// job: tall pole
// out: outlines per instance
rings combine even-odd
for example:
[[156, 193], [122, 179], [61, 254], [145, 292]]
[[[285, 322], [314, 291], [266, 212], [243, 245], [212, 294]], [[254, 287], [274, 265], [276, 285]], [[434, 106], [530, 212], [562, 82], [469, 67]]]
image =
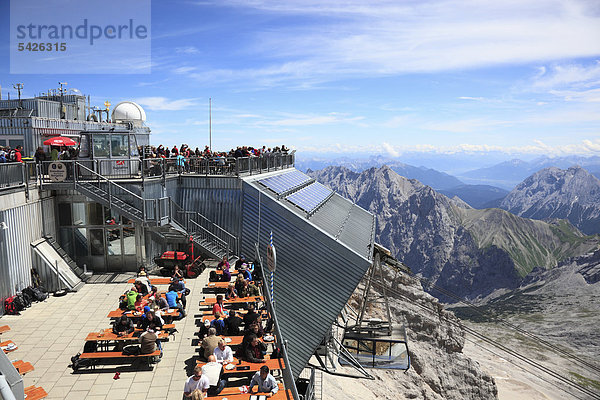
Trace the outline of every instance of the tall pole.
[[211, 98], [209, 98], [209, 149], [211, 152], [212, 154], [212, 115]]

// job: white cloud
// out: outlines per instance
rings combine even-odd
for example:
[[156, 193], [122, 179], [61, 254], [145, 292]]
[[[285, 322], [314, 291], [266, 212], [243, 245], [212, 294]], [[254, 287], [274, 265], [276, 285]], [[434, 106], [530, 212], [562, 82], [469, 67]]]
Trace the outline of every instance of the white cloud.
[[350, 117], [343, 114], [331, 113], [327, 115], [315, 116], [306, 115], [308, 116], [299, 116], [292, 118], [288, 118], [270, 121], [262, 121], [260, 124], [276, 126], [299, 126], [322, 125], [336, 123], [347, 123], [356, 122], [365, 118], [361, 116]]
[[135, 100], [134, 101], [147, 108], [153, 111], [176, 111], [190, 108], [196, 106], [198, 103], [198, 99], [194, 98], [171, 100], [167, 98], [163, 97], [143, 97]]
[[361, 0], [343, 1], [290, 0], [284, 2], [273, 0], [258, 1], [224, 0], [217, 3], [269, 13], [315, 17], [310, 24], [281, 26], [263, 31], [250, 38], [253, 42], [245, 48], [251, 54], [268, 56], [272, 63], [242, 70], [212, 70], [205, 79], [240, 80], [250, 78], [265, 86], [301, 81], [306, 85], [353, 76], [379, 76], [419, 72], [433, 72], [513, 64], [522, 64], [600, 55], [600, 17], [586, 1], [544, 0], [471, 1], [455, 0], [408, 2], [377, 0], [367, 3]]
[[482, 101], [486, 100], [482, 97], [475, 97], [465, 96], [461, 96], [457, 99], [464, 100]]
[[176, 47], [175, 50], [176, 53], [185, 54], [195, 54], [199, 53], [199, 49], [194, 46], [185, 46], [183, 47]]
[[550, 89], [570, 87], [580, 87], [584, 88], [600, 84], [600, 62], [596, 61], [593, 65], [584, 65], [574, 64], [553, 66], [549, 72], [544, 69], [543, 73], [539, 74], [534, 78], [533, 87], [535, 88]]
[[393, 157], [397, 157], [401, 154], [399, 152], [395, 150], [393, 146], [388, 143], [384, 142], [383, 141], [382, 146], [385, 152], [389, 155]]

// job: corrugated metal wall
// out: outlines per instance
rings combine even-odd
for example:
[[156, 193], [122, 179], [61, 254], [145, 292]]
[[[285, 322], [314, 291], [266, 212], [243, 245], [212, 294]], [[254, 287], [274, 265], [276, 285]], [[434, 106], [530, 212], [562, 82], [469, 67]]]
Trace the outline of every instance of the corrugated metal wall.
[[[54, 199], [45, 199], [44, 204], [44, 212], [42, 218], [42, 201], [36, 201], [12, 208], [0, 211], [0, 221], [6, 222], [6, 229], [0, 229], [0, 299], [4, 300], [5, 298], [13, 295], [18, 291], [31, 284], [31, 278], [30, 271], [33, 265], [32, 250], [29, 243], [42, 237], [42, 223], [49, 229], [46, 234], [55, 233], [54, 223]], [[0, 313], [4, 312], [3, 307], [0, 307]]]
[[179, 205], [186, 210], [195, 211], [200, 213], [210, 220], [239, 238], [241, 227], [242, 192], [241, 189], [242, 180], [236, 178], [214, 177], [184, 177], [181, 178], [181, 183], [179, 191]]
[[243, 203], [242, 252], [254, 259], [254, 246], [259, 236], [259, 247], [262, 259], [266, 261], [266, 246], [269, 240], [269, 232], [273, 231], [277, 255], [277, 270], [275, 274], [275, 308], [283, 338], [289, 342], [288, 352], [294, 378], [297, 378], [370, 266], [370, 262], [317, 228], [302, 217], [294, 213], [273, 199], [261, 194], [259, 203], [259, 190], [248, 183], [243, 183]]

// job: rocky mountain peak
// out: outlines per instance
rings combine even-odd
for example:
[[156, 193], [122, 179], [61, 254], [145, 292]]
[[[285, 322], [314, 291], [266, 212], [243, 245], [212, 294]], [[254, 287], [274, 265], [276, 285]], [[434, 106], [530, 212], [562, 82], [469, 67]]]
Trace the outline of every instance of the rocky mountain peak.
[[545, 168], [530, 176], [512, 190], [500, 203], [501, 208], [523, 217], [543, 220], [553, 218], [560, 218], [567, 219], [575, 226], [587, 234], [600, 233], [600, 180], [579, 166], [574, 166], [565, 170], [554, 167]]

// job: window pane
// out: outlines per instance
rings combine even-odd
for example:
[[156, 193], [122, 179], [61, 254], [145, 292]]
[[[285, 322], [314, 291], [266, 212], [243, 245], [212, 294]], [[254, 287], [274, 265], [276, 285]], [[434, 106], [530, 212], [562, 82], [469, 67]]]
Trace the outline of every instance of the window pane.
[[136, 254], [135, 231], [135, 227], [129, 227], [123, 226], [123, 253], [127, 255], [134, 255]]
[[89, 156], [89, 136], [84, 134], [80, 136], [80, 144], [79, 157], [84, 158], [90, 157]]
[[95, 157], [109, 157], [109, 151], [108, 134], [94, 134], [93, 137], [93, 149]]
[[93, 256], [104, 255], [104, 229], [89, 229], [90, 236], [91, 254]]
[[59, 225], [62, 226], [68, 226], [72, 225], [71, 210], [71, 205], [68, 203], [59, 203], [58, 205], [59, 221]]
[[111, 134], [111, 141], [112, 157], [127, 157], [129, 153], [129, 136], [126, 134]]
[[87, 225], [87, 219], [85, 207], [85, 203], [72, 203], [72, 209], [73, 225]]
[[88, 211], [88, 224], [91, 225], [103, 225], [102, 205], [97, 203], [87, 203]]
[[74, 236], [74, 248], [75, 258], [77, 261], [82, 260], [88, 255], [87, 228], [76, 228], [73, 230]]
[[71, 256], [73, 256], [73, 249], [72, 230], [69, 228], [60, 228], [59, 231], [59, 243], [61, 247], [65, 250], [65, 252]]
[[107, 249], [108, 255], [122, 255], [121, 242], [121, 229], [118, 227], [113, 229], [106, 229], [107, 245]]

